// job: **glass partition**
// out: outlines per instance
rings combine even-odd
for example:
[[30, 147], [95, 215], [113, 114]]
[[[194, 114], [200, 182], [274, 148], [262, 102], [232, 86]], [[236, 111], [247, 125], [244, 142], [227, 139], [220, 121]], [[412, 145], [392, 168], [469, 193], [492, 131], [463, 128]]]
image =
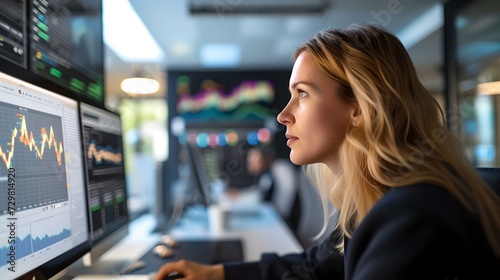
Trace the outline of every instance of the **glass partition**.
[[446, 55], [448, 59], [447, 79], [448, 87], [448, 111], [450, 128], [457, 134], [464, 144], [469, 157], [475, 166], [488, 167], [495, 167], [500, 165], [500, 139], [499, 135], [500, 127], [500, 116], [498, 112], [500, 107], [500, 33], [497, 28], [500, 24], [500, 18], [498, 12], [500, 8], [500, 2], [494, 1], [482, 0], [478, 1], [450, 1], [446, 7], [446, 21], [447, 41]]

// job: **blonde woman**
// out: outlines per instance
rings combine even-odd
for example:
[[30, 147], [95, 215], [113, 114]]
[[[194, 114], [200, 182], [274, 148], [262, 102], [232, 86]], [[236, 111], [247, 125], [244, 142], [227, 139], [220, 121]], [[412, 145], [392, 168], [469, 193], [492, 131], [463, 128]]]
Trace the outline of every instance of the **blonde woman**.
[[400, 41], [393, 35], [380, 27], [368, 25], [353, 25], [348, 28], [322, 31], [298, 48], [289, 84], [291, 95], [288, 104], [278, 116], [278, 121], [285, 126], [291, 161], [304, 166], [311, 180], [325, 200], [329, 199], [340, 211], [338, 224], [328, 240], [307, 249], [304, 253], [281, 256], [266, 253], [258, 263], [231, 263], [207, 266], [185, 261], [165, 264], [158, 273], [158, 280], [173, 271], [181, 272], [188, 279], [377, 279], [500, 279], [500, 199], [475, 172], [458, 142], [446, 129], [445, 118], [440, 106], [419, 81], [410, 58]]

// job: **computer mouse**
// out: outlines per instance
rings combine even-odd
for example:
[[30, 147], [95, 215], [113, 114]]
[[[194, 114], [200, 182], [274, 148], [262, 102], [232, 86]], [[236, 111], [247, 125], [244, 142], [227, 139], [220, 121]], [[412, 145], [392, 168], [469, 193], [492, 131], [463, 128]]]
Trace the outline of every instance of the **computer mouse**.
[[182, 273], [174, 272], [173, 272], [168, 275], [162, 280], [171, 280], [184, 278], [184, 276]]
[[161, 237], [161, 241], [166, 245], [172, 248], [178, 247], [179, 243], [176, 239], [173, 238], [169, 235], [164, 235]]
[[[163, 280], [171, 280], [184, 278], [184, 275], [180, 273], [176, 272], [173, 272], [171, 273], [162, 279]], [[153, 272], [148, 274], [148, 279], [150, 280], [154, 280], [157, 274], [156, 272]]]
[[153, 249], [153, 253], [158, 256], [162, 258], [168, 258], [173, 256], [174, 254], [174, 250], [168, 246], [164, 244], [158, 244], [160, 245], [156, 245]]

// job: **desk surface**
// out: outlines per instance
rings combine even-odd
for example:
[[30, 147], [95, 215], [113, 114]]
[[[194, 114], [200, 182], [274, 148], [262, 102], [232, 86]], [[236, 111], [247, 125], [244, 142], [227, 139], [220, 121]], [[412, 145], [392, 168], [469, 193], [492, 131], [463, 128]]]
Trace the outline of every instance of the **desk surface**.
[[[244, 261], [251, 261], [259, 260], [262, 253], [271, 252], [282, 254], [302, 252], [304, 250], [287, 225], [272, 206], [268, 204], [248, 204], [236, 205], [229, 205], [228, 225], [225, 231], [216, 233], [209, 231], [207, 211], [201, 207], [188, 209], [177, 225], [167, 233], [177, 240], [210, 239], [219, 239], [236, 238], [243, 240]], [[155, 219], [150, 215], [144, 215], [131, 222], [128, 236], [100, 258], [100, 260], [113, 262], [126, 261], [132, 262], [138, 260], [152, 248], [160, 240], [162, 235], [158, 233], [151, 233], [155, 225]]]
[[[229, 212], [229, 216], [226, 230], [219, 233], [213, 233], [208, 228], [208, 221], [205, 211], [199, 211], [203, 213], [186, 213], [186, 217], [174, 228], [168, 233], [173, 237], [178, 239], [213, 238], [211, 239], [239, 238], [243, 240], [244, 260], [249, 261], [259, 260], [263, 252], [274, 252], [280, 254], [300, 252], [304, 250], [288, 226], [272, 206], [268, 204], [259, 204], [257, 205], [245, 204], [243, 205], [234, 205], [228, 206]], [[197, 218], [189, 219], [193, 216]]]

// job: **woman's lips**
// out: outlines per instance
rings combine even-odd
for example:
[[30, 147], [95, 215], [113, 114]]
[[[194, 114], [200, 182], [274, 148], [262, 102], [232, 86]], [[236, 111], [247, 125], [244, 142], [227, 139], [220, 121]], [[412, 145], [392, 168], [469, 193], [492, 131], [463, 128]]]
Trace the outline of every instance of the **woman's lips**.
[[296, 137], [290, 134], [287, 134], [285, 135], [288, 140], [287, 141], [287, 146], [290, 146], [291, 144], [297, 140], [298, 140], [298, 137]]

